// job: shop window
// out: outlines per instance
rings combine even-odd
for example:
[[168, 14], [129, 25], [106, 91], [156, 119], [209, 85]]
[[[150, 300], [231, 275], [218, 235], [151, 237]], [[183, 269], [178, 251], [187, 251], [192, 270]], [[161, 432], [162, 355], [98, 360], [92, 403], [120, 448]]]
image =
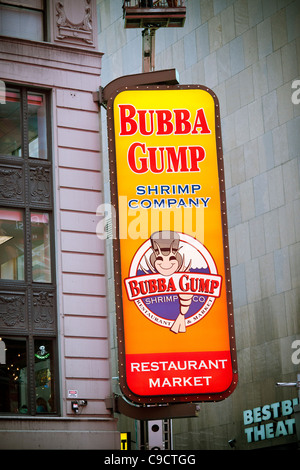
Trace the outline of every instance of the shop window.
[[[24, 232], [23, 211], [10, 209], [0, 208], [0, 279], [24, 280]], [[49, 213], [31, 212], [31, 232], [30, 237], [32, 241], [32, 249], [31, 253], [32, 265], [32, 280], [35, 282], [51, 282], [51, 250], [49, 218]]]
[[45, 37], [45, 33], [44, 4], [44, 0], [26, 0], [22, 1], [10, 0], [5, 0], [0, 2], [0, 35], [25, 39], [40, 41], [44, 41]]
[[31, 374], [33, 377], [34, 391], [32, 395], [34, 399], [35, 414], [44, 414], [56, 412], [55, 381], [55, 376], [54, 372], [55, 366], [53, 340], [45, 339], [36, 339], [33, 341], [34, 349], [34, 363], [33, 368], [28, 360], [28, 345], [30, 340], [15, 338], [2, 337], [0, 340], [4, 345], [6, 352], [4, 361], [0, 361], [0, 413], [21, 414], [30, 414], [30, 390], [28, 390]]
[[20, 413], [27, 414], [28, 410], [28, 396], [27, 389], [28, 384], [27, 380], [28, 376], [26, 339], [15, 339], [1, 338], [5, 346], [6, 354], [6, 362], [0, 364], [0, 413]]
[[56, 309], [56, 296], [53, 223], [51, 137], [51, 127], [49, 115], [50, 94], [44, 91], [5, 84], [2, 88], [0, 110], [0, 315], [0, 413], [37, 415], [57, 412], [57, 395], [56, 338], [57, 332]]
[[54, 363], [53, 344], [51, 340], [39, 339], [34, 341], [35, 359], [35, 367], [34, 365], [35, 380], [36, 412], [39, 414], [44, 413], [55, 412], [55, 404], [54, 371]]

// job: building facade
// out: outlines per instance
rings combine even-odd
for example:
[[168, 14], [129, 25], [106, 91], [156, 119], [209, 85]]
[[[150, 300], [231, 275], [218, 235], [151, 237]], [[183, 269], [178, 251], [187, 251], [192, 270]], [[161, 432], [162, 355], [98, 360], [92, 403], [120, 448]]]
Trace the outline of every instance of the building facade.
[[[211, 88], [217, 95], [220, 103], [231, 264], [231, 269], [239, 382], [231, 397], [217, 403], [201, 403], [198, 418], [172, 419], [173, 449], [243, 450], [279, 448], [292, 449], [298, 445], [293, 413], [283, 408], [296, 405], [298, 398], [297, 387], [276, 387], [277, 382], [296, 382], [300, 370], [299, 357], [300, 334], [299, 313], [299, 114], [299, 30], [300, 1], [236, 0], [186, 0], [186, 18], [184, 26], [179, 28], [160, 27], [155, 33], [155, 70], [175, 68], [178, 72], [180, 84], [200, 84]], [[142, 29], [125, 29], [119, 2], [98, 0], [99, 18], [99, 47], [103, 53], [102, 82], [103, 86], [120, 76], [143, 72]], [[131, 431], [132, 436], [137, 436], [136, 423], [121, 416], [119, 420], [120, 431]], [[106, 155], [106, 122], [103, 114], [103, 151]], [[113, 299], [108, 310], [113, 319], [114, 305]], [[113, 292], [113, 278], [107, 280]], [[118, 376], [116, 367], [112, 375]], [[109, 184], [104, 193], [109, 194]], [[112, 349], [117, 345], [111, 341]]]
[[0, 194], [1, 218], [1, 265], [0, 324], [2, 348], [0, 390], [0, 448], [5, 449], [84, 449], [119, 448], [119, 436], [115, 419], [105, 405], [105, 399], [110, 393], [110, 376], [105, 277], [104, 244], [96, 235], [96, 209], [102, 199], [101, 148], [99, 106], [92, 96], [100, 87], [102, 54], [97, 47], [97, 18], [95, 1], [57, 2], [53, 1], [0, 2], [1, 27], [0, 56], [1, 84], [0, 126], [1, 140]]

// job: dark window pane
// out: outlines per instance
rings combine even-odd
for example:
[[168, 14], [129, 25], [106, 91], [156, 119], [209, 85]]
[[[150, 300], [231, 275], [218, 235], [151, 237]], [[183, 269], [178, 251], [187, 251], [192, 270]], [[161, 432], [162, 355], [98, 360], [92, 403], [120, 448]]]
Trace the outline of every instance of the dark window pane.
[[35, 340], [35, 382], [36, 404], [36, 413], [47, 413], [56, 411], [55, 406], [54, 381], [54, 369], [53, 345], [51, 340], [43, 339], [45, 340]]
[[29, 156], [32, 158], [47, 159], [47, 142], [46, 119], [46, 111], [45, 96], [42, 94], [29, 93], [28, 98], [28, 126]]
[[12, 155], [21, 156], [21, 147], [22, 141], [21, 134], [20, 93], [18, 90], [7, 88], [1, 88], [0, 120], [0, 155]]
[[0, 208], [0, 279], [20, 280], [24, 280], [24, 244], [23, 221], [23, 216], [22, 211]]
[[25, 414], [28, 412], [27, 391], [27, 364], [26, 341], [24, 340], [1, 338], [5, 346], [5, 362], [0, 364], [0, 412], [19, 413]]
[[31, 215], [31, 228], [32, 250], [32, 280], [35, 282], [51, 282], [51, 269], [50, 246], [49, 221], [49, 215], [46, 213], [41, 213], [33, 212]]

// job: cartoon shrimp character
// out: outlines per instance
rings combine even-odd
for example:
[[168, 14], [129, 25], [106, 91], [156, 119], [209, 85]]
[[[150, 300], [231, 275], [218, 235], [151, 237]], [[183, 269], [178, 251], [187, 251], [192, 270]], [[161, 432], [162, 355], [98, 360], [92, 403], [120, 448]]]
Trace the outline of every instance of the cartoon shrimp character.
[[[149, 260], [149, 262], [145, 256], [145, 262], [149, 270], [153, 273], [157, 272], [164, 276], [169, 276], [177, 272], [185, 272], [189, 271], [191, 264], [191, 260], [187, 266], [185, 266], [184, 254], [183, 257], [179, 252], [180, 248], [179, 246], [180, 238], [178, 232], [168, 231], [160, 231], [152, 234], [150, 238], [152, 250]], [[185, 315], [188, 311], [192, 301], [192, 294], [179, 294], [180, 312], [170, 329], [173, 333], [186, 332]], [[147, 272], [141, 267], [142, 271]]]

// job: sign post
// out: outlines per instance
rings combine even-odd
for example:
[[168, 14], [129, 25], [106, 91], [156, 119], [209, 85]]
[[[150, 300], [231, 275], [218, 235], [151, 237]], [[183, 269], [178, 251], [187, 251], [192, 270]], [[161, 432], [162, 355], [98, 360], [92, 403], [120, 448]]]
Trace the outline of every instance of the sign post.
[[219, 104], [216, 96], [210, 89], [200, 86], [152, 85], [126, 87], [116, 90], [107, 101], [111, 196], [115, 214], [117, 236], [113, 243], [114, 255], [120, 389], [125, 397], [135, 404], [163, 404], [222, 400], [232, 393], [237, 383], [237, 372], [230, 270]]

